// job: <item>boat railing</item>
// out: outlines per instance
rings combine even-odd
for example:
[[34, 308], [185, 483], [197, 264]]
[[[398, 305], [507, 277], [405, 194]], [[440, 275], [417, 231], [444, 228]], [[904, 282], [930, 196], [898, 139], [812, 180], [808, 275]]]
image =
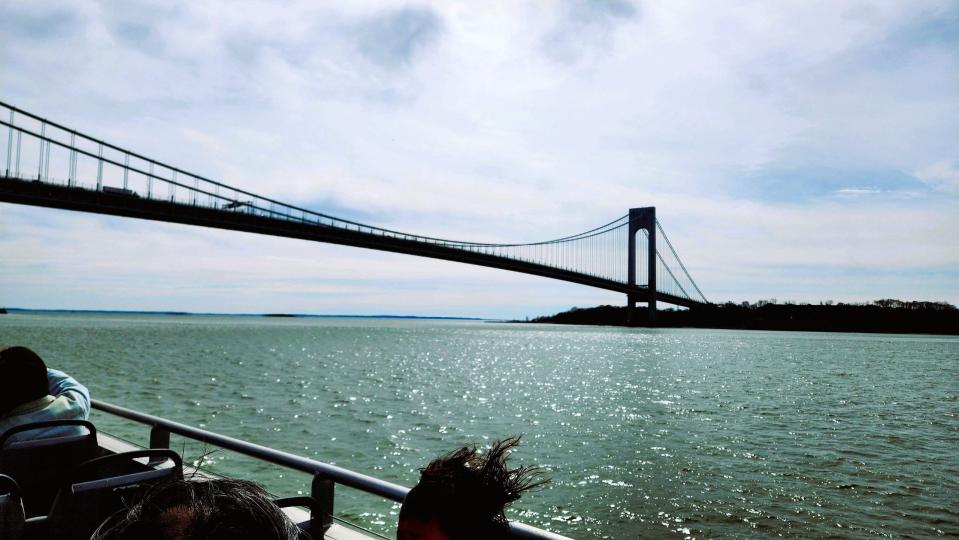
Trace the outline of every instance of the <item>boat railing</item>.
[[[322, 516], [313, 516], [320, 520], [324, 529], [328, 528], [332, 522], [335, 484], [339, 484], [400, 503], [404, 500], [409, 488], [334, 465], [265, 446], [238, 439], [97, 400], [92, 400], [93, 408], [105, 413], [150, 426], [149, 448], [169, 448], [171, 434], [201, 442], [311, 475], [311, 496], [324, 511]], [[569, 540], [567, 537], [518, 522], [510, 522], [511, 535], [515, 538], [547, 540]]]

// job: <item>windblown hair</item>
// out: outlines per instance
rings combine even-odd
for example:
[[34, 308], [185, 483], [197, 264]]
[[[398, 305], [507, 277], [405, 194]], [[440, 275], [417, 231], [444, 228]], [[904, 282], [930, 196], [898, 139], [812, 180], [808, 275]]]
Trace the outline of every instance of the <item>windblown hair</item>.
[[510, 531], [504, 510], [526, 492], [538, 489], [548, 482], [538, 467], [528, 466], [509, 469], [506, 464], [509, 452], [519, 444], [520, 436], [493, 442], [491, 449], [481, 455], [475, 445], [466, 446], [434, 460], [421, 470], [421, 479], [404, 500], [399, 519], [410, 518], [426, 521], [436, 520], [444, 532], [454, 540], [489, 539], [507, 538]]
[[49, 391], [46, 365], [40, 357], [30, 349], [22, 346], [14, 346], [0, 349], [0, 418], [15, 408], [21, 405], [48, 395]]
[[110, 517], [93, 533], [92, 540], [297, 540], [299, 530], [273, 502], [268, 494], [260, 485], [250, 481], [229, 479], [189, 479], [165, 482], [152, 487], [133, 506]]

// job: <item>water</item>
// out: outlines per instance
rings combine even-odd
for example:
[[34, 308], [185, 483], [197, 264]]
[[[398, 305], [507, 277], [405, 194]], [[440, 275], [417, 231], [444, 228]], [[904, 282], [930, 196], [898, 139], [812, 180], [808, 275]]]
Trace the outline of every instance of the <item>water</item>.
[[[304, 319], [16, 314], [0, 316], [0, 343], [27, 345], [89, 386], [96, 398], [315, 458], [406, 485], [416, 483], [417, 469], [435, 456], [467, 442], [524, 434], [523, 445], [512, 457], [517, 464], [541, 464], [554, 480], [548, 489], [523, 498], [509, 516], [577, 538], [696, 537], [914, 537], [959, 536], [959, 338], [948, 337], [687, 330], [653, 330], [399, 320]], [[221, 473], [257, 479], [282, 496], [308, 491], [308, 477], [224, 452], [203, 455], [208, 449], [174, 439], [173, 444], [191, 460]], [[395, 525], [398, 506], [341, 487], [337, 491], [337, 515], [389, 536]], [[101, 429], [144, 444], [148, 433], [140, 426], [95, 413], [93, 419]]]

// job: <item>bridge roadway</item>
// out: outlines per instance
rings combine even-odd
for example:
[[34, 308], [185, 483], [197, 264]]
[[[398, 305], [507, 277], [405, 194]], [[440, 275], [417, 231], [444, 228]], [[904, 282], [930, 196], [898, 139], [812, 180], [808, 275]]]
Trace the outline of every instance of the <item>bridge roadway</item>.
[[[140, 197], [128, 194], [103, 192], [75, 186], [66, 186], [0, 175], [0, 202], [55, 208], [255, 233], [366, 248], [465, 263], [534, 275], [580, 284], [634, 296], [640, 301], [648, 296], [648, 287], [636, 286], [558, 268], [440, 245], [317, 224], [251, 214], [238, 209], [228, 210]], [[655, 296], [658, 301], [685, 307], [698, 307], [706, 304], [659, 291]]]

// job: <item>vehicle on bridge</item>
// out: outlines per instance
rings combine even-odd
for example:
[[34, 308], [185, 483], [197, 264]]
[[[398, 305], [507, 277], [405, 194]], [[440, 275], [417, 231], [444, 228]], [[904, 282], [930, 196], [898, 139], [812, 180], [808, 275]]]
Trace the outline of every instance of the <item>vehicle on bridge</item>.
[[232, 201], [224, 204], [220, 207], [225, 210], [236, 210], [240, 209], [243, 210], [252, 211], [253, 203], [252, 199], [245, 201]]
[[104, 193], [114, 195], [122, 195], [139, 198], [139, 195], [134, 191], [129, 189], [112, 187], [113, 186], [102, 186], [100, 190]]

